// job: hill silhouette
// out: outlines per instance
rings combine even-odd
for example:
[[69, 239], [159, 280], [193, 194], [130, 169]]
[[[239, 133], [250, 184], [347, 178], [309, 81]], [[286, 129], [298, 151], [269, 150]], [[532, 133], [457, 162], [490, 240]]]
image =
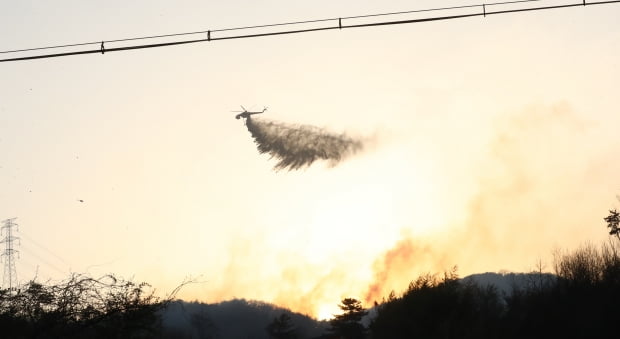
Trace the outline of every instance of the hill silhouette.
[[541, 273], [537, 272], [525, 273], [514, 273], [516, 272], [502, 273], [487, 272], [485, 273], [473, 274], [462, 278], [462, 282], [466, 284], [474, 283], [484, 288], [487, 287], [494, 287], [500, 295], [508, 296], [512, 295], [515, 291], [527, 289], [542, 285], [546, 286], [554, 283], [558, 277], [551, 273]]
[[17, 338], [258, 338], [292, 339], [297, 338], [443, 338], [617, 338], [620, 313], [620, 258], [619, 213], [614, 210], [606, 220], [611, 231], [611, 240], [599, 246], [588, 244], [569, 252], [556, 252], [553, 264], [554, 274], [539, 272], [521, 273], [481, 273], [459, 278], [455, 269], [441, 274], [425, 274], [413, 279], [401, 294], [392, 292], [371, 309], [364, 309], [361, 302], [352, 298], [344, 298], [338, 305], [342, 311], [329, 321], [319, 321], [268, 303], [238, 299], [212, 304], [173, 300], [174, 294], [164, 299], [157, 298], [148, 284], [123, 280], [110, 275], [97, 278], [76, 274], [59, 283], [47, 284], [32, 281], [15, 289], [0, 289], [0, 326], [3, 337]]
[[327, 323], [323, 321], [318, 321], [312, 318], [269, 303], [257, 301], [250, 301], [243, 299], [235, 299], [218, 303], [210, 304], [195, 302], [175, 301], [169, 304], [162, 313], [162, 322], [164, 329], [165, 337], [174, 338], [244, 338], [269, 339], [270, 337], [266, 329], [269, 324], [284, 313], [290, 317], [290, 321], [300, 338], [317, 337], [326, 331]]

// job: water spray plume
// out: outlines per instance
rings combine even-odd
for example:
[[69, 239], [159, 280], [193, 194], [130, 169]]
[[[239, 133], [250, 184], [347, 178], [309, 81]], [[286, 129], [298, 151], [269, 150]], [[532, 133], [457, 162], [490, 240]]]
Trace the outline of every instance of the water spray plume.
[[290, 125], [273, 121], [247, 117], [246, 125], [253, 138], [260, 154], [268, 154], [279, 161], [273, 166], [276, 171], [284, 169], [295, 170], [309, 166], [317, 160], [326, 160], [330, 166], [334, 166], [347, 157], [361, 151], [365, 145], [362, 141], [343, 134], [334, 134], [317, 127], [305, 125]]

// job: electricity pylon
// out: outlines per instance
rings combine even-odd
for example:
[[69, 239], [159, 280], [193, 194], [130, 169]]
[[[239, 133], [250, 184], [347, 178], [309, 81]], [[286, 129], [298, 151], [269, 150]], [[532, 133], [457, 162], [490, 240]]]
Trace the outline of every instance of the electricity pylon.
[[14, 249], [14, 243], [15, 241], [19, 242], [19, 237], [14, 237], [13, 232], [18, 230], [18, 225], [14, 222], [15, 218], [3, 220], [3, 225], [0, 233], [5, 236], [0, 242], [5, 244], [5, 248], [1, 255], [1, 257], [4, 262], [4, 271], [2, 288], [11, 290], [17, 288], [17, 276], [15, 264], [15, 257], [19, 252]]

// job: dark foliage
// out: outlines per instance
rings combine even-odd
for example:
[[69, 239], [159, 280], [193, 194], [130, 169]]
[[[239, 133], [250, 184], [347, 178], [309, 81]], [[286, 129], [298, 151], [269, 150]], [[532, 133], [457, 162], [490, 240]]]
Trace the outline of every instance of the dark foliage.
[[572, 338], [609, 338], [617, 336], [617, 321], [620, 316], [618, 308], [620, 301], [620, 261], [617, 244], [610, 243], [604, 245], [599, 249], [591, 245], [584, 246], [570, 253], [556, 255], [555, 270], [558, 277], [555, 284], [542, 289], [531, 289], [520, 291], [507, 298], [507, 314], [504, 320], [506, 331], [516, 338], [528, 337], [533, 338], [563, 337]]
[[555, 264], [556, 278], [552, 279], [546, 274], [539, 272], [531, 273], [525, 284], [515, 285], [510, 293], [500, 293], [491, 285], [478, 284], [472, 280], [458, 280], [454, 274], [446, 274], [441, 280], [432, 275], [425, 275], [412, 282], [406, 292], [398, 298], [393, 294], [378, 307], [377, 316], [370, 325], [372, 338], [614, 338], [618, 336], [617, 325], [620, 314], [620, 260], [618, 243], [608, 243], [599, 248], [589, 245], [569, 253], [556, 255]]
[[291, 321], [291, 317], [285, 313], [283, 313], [278, 317], [274, 318], [274, 320], [267, 326], [266, 330], [269, 335], [271, 339], [293, 339], [297, 338], [297, 332]]
[[32, 281], [18, 289], [8, 290], [0, 290], [0, 326], [3, 336], [10, 338], [152, 338], [160, 332], [160, 322], [156, 312], [167, 304], [155, 297], [148, 284], [120, 280], [111, 275], [96, 279], [82, 275], [74, 274], [67, 280], [57, 284], [43, 284]]
[[343, 313], [334, 317], [330, 322], [331, 326], [329, 332], [335, 336], [335, 337], [347, 339], [360, 339], [364, 338], [366, 331], [365, 327], [361, 323], [362, 318], [367, 314], [362, 305], [361, 302], [353, 298], [344, 298], [339, 306]]
[[411, 282], [406, 292], [399, 299], [393, 295], [378, 308], [377, 316], [372, 323], [370, 328], [374, 338], [467, 338], [498, 337], [499, 330], [498, 325], [502, 311], [502, 307], [495, 288], [491, 287], [482, 288], [475, 284], [460, 282], [455, 273], [451, 272], [444, 275], [442, 279], [432, 275], [425, 275]]
[[619, 229], [620, 221], [620, 213], [616, 210], [614, 209], [609, 211], [610, 214], [606, 217], [604, 219], [606, 222], [608, 226], [610, 235], [615, 235], [620, 241], [620, 227]]
[[[218, 303], [210, 304], [195, 302], [174, 301], [170, 303], [162, 313], [162, 323], [164, 330], [164, 338], [187, 339], [193, 338], [236, 339], [245, 339], [249, 338], [266, 339], [279, 335], [285, 338], [290, 334], [289, 338], [310, 338], [318, 336], [326, 330], [327, 326], [324, 322], [319, 322], [307, 316], [281, 308], [269, 303], [239, 299], [235, 299]], [[274, 319], [278, 320], [278, 325], [272, 329], [275, 333], [270, 333], [270, 324], [274, 324]], [[291, 319], [284, 321], [283, 317]]]

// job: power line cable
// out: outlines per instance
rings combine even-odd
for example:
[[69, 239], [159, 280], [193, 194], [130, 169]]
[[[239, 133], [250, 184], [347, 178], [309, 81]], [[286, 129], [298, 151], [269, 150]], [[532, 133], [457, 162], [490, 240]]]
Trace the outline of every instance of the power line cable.
[[[415, 10], [383, 13], [353, 16], [337, 18], [332, 18], [298, 21], [273, 24], [268, 24], [209, 30], [157, 35], [117, 39], [113, 40], [106, 40], [106, 43], [123, 42], [159, 38], [181, 36], [221, 32], [250, 29], [263, 28], [312, 23], [326, 22], [328, 21], [366, 18], [373, 17], [399, 15], [426, 12], [480, 7], [482, 5], [461, 5], [463, 6], [442, 7], [438, 8]], [[51, 49], [100, 44], [101, 40], [94, 42], [88, 42], [51, 46], [12, 50], [0, 51], [0, 54]], [[498, 2], [487, 5], [500, 5], [546, 1], [544, 0], [518, 0], [516, 1]]]
[[34, 258], [38, 263], [42, 263], [43, 264], [45, 268], [50, 268], [61, 274], [65, 274], [70, 270], [64, 269], [63, 269], [57, 266], [45, 257], [45, 256], [37, 254], [35, 250], [31, 247], [27, 245], [22, 245], [22, 249], [25, 254], [24, 256], [29, 256]]
[[39, 248], [43, 250], [49, 254], [47, 255], [51, 255], [53, 256], [64, 265], [66, 266], [70, 266], [70, 264], [57, 254], [45, 246], [41, 244], [34, 239], [25, 232], [23, 230], [20, 232], [23, 238], [29, 243], [31, 243], [35, 245]]
[[[620, 0], [599, 1], [587, 2], [583, 0], [578, 3], [511, 9], [487, 11], [487, 7], [512, 4], [540, 2], [546, 0], [519, 0], [473, 5], [468, 5], [407, 11], [374, 14], [325, 19], [311, 20], [231, 28], [150, 36], [119, 39], [97, 42], [91, 42], [23, 49], [4, 51], [0, 51], [0, 54], [84, 46], [88, 45], [101, 44], [99, 49], [75, 51], [0, 59], [1, 62], [17, 61], [59, 57], [74, 55], [90, 54], [152, 48], [221, 40], [226, 40], [272, 36], [341, 29], [417, 23], [435, 21], [490, 15], [563, 8], [591, 5], [618, 3]], [[482, 8], [482, 12], [413, 19], [390, 21], [383, 21], [357, 24], [343, 25], [341, 20], [346, 20], [375, 17], [400, 15], [425, 12], [460, 9], [477, 8]], [[260, 33], [236, 35], [220, 37], [211, 37], [211, 33], [240, 30], [254, 29], [281, 26], [288, 26], [311, 23], [329, 22], [330, 21], [337, 21], [338, 25]], [[207, 33], [207, 38], [128, 46], [109, 48], [105, 48], [104, 43], [113, 43], [169, 37], [193, 35]]]

